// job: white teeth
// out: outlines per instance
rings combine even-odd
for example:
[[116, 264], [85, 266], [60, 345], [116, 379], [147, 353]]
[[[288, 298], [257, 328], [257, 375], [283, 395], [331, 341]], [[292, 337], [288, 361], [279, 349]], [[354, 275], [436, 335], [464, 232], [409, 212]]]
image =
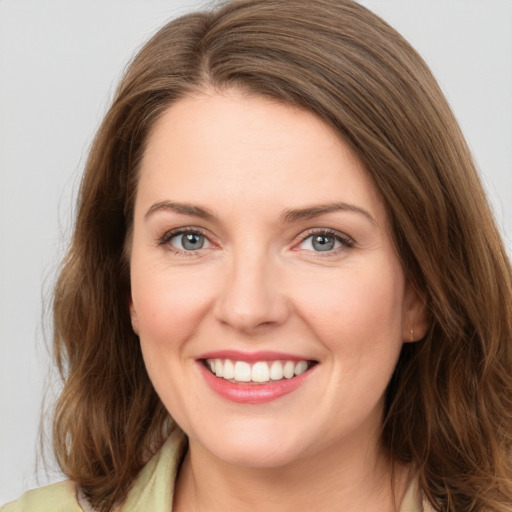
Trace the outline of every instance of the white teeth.
[[277, 360], [271, 361], [259, 361], [252, 364], [244, 361], [233, 361], [229, 359], [218, 359], [207, 359], [206, 362], [212, 373], [219, 377], [240, 382], [247, 382], [262, 383], [281, 380], [284, 378], [288, 379], [300, 375], [308, 370], [309, 364], [306, 360], [296, 361], [283, 361]]
[[249, 363], [242, 361], [236, 361], [234, 368], [234, 380], [241, 382], [247, 382], [251, 381], [251, 367]]
[[256, 362], [252, 368], [252, 381], [257, 382], [268, 382], [270, 379], [270, 373], [268, 365], [266, 362]]
[[217, 377], [222, 377], [223, 375], [223, 361], [220, 359], [216, 359], [215, 362], [215, 373]]
[[223, 376], [226, 380], [233, 379], [235, 374], [234, 369], [234, 365], [232, 361], [228, 359], [224, 361]]
[[299, 361], [296, 365], [294, 370], [294, 374], [297, 376], [303, 373], [307, 370], [308, 366], [307, 362], [305, 361]]
[[292, 361], [287, 361], [284, 366], [283, 371], [283, 373], [284, 377], [288, 379], [293, 377], [295, 373], [295, 363]]
[[273, 380], [281, 380], [283, 377], [283, 366], [281, 362], [279, 361], [273, 361], [270, 368], [270, 379]]

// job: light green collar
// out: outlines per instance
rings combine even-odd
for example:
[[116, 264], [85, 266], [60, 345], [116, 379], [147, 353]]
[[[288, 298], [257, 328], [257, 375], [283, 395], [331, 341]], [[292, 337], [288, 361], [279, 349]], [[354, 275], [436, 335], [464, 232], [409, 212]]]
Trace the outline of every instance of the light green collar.
[[145, 466], [137, 478], [134, 485], [130, 490], [126, 500], [120, 508], [118, 512], [146, 512], [150, 511], [157, 512], [163, 511], [168, 512], [172, 511], [174, 486], [182, 457], [187, 444], [185, 435], [177, 427], [155, 456]]
[[[177, 428], [155, 456], [151, 459], [138, 476], [135, 484], [130, 491], [127, 499], [118, 512], [172, 512], [174, 489], [178, 470], [187, 445], [185, 435]], [[433, 512], [432, 508], [423, 499], [423, 505], [416, 479], [413, 479], [405, 495], [400, 508], [400, 512]]]

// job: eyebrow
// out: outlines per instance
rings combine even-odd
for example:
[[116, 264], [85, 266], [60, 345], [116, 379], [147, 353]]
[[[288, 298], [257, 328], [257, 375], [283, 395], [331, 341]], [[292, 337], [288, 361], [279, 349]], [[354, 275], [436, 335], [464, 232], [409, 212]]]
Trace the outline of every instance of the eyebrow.
[[321, 205], [314, 205], [310, 207], [286, 210], [281, 217], [282, 223], [291, 223], [314, 218], [326, 214], [340, 211], [356, 213], [366, 217], [372, 224], [377, 225], [377, 222], [369, 212], [355, 205], [343, 202], [336, 203], [333, 203]]
[[212, 220], [215, 216], [211, 210], [197, 206], [185, 203], [180, 203], [169, 201], [162, 201], [154, 204], [149, 208], [144, 217], [147, 219], [148, 217], [158, 211], [169, 210], [179, 214], [194, 216], [207, 220]]
[[[369, 212], [355, 205], [343, 202], [332, 203], [320, 205], [314, 205], [306, 208], [290, 209], [286, 210], [280, 217], [281, 222], [287, 224], [311, 219], [326, 214], [340, 211], [356, 213], [361, 215], [368, 219], [372, 224], [377, 225], [376, 221]], [[167, 210], [180, 214], [198, 217], [210, 221], [215, 219], [215, 215], [211, 210], [191, 204], [168, 201], [162, 201], [154, 204], [149, 208], [145, 215], [146, 218], [158, 211]]]

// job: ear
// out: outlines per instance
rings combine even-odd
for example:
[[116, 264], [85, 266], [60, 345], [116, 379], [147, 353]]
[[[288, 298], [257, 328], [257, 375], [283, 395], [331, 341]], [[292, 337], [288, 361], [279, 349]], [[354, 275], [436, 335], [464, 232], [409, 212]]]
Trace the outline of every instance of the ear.
[[132, 328], [136, 335], [139, 335], [139, 328], [137, 312], [133, 303], [133, 300], [130, 295], [129, 304], [129, 308], [131, 320]]
[[405, 342], [414, 342], [423, 339], [427, 332], [429, 323], [426, 302], [423, 295], [419, 293], [411, 283], [407, 283], [405, 292], [404, 301], [403, 327], [402, 338]]

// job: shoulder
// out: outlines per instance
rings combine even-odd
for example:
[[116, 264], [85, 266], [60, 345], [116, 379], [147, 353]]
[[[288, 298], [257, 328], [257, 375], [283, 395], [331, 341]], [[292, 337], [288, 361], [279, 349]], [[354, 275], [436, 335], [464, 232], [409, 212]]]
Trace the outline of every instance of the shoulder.
[[69, 481], [63, 481], [51, 485], [28, 491], [22, 495], [19, 499], [0, 508], [0, 512], [83, 512], [77, 501], [77, 495], [75, 482]]

